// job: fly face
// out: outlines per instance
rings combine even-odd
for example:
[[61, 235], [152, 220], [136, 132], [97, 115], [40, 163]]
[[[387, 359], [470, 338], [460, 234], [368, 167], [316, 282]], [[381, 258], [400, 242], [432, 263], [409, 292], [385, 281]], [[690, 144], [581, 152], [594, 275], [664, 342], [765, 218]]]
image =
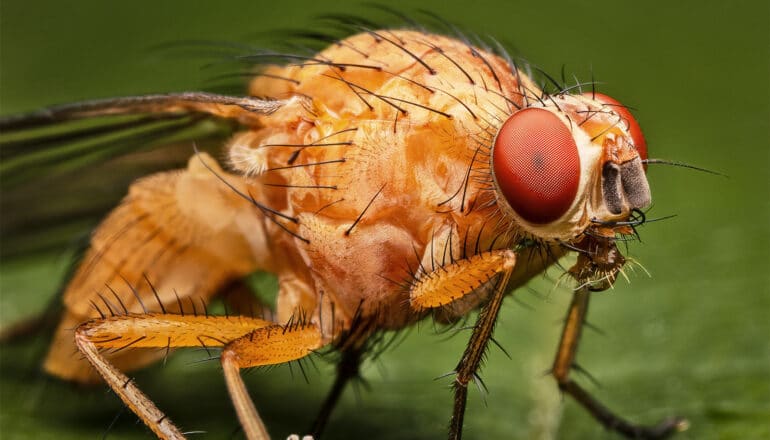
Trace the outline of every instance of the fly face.
[[642, 209], [649, 205], [651, 198], [643, 164], [647, 157], [646, 144], [638, 124], [624, 106], [606, 95], [588, 93], [581, 95], [558, 95], [545, 98], [539, 103], [516, 112], [501, 126], [493, 145], [491, 164], [498, 202], [505, 212], [526, 234], [539, 240], [563, 243], [580, 253], [577, 265], [569, 271], [580, 284], [588, 283], [591, 290], [603, 290], [611, 286], [625, 261], [614, 243], [616, 234], [631, 234]]

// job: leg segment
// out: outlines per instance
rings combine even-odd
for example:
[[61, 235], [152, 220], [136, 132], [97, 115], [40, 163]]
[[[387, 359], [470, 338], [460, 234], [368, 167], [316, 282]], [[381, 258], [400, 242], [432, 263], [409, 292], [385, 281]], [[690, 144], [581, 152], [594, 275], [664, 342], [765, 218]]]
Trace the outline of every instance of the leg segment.
[[426, 274], [414, 284], [410, 292], [410, 305], [417, 310], [443, 306], [475, 291], [496, 275], [505, 271], [510, 273], [516, 261], [514, 252], [510, 250], [495, 250], [480, 253], [439, 268], [432, 272]]
[[475, 376], [493, 331], [496, 321], [516, 260], [514, 252], [510, 250], [494, 250], [477, 254], [465, 259], [459, 260], [425, 275], [412, 288], [410, 292], [411, 307], [418, 309], [444, 306], [473, 292], [494, 278], [494, 287], [492, 296], [481, 312], [465, 351], [455, 370], [456, 375], [454, 386], [455, 395], [453, 414], [450, 422], [449, 439], [460, 439], [462, 435], [463, 418], [467, 399], [467, 385]]
[[320, 329], [316, 325], [299, 323], [295, 324], [290, 323], [285, 326], [273, 325], [258, 329], [227, 344], [221, 355], [221, 361], [226, 382], [230, 395], [247, 439], [252, 440], [270, 440], [269, 435], [249, 395], [245, 385], [240, 375], [240, 369], [244, 368], [277, 364], [301, 359], [324, 345]]
[[316, 440], [320, 439], [331, 414], [348, 382], [359, 375], [359, 369], [364, 351], [361, 349], [353, 349], [340, 352], [342, 357], [337, 365], [336, 377], [331, 389], [324, 402], [313, 424], [311, 431], [312, 435]]
[[454, 386], [455, 396], [453, 414], [450, 422], [449, 435], [450, 440], [461, 440], [464, 414], [467, 398], [467, 385], [475, 376], [492, 335], [501, 306], [506, 293], [506, 288], [511, 274], [508, 270], [496, 282], [494, 292], [489, 302], [482, 308], [465, 351], [456, 369], [456, 374]]
[[590, 292], [586, 287], [575, 292], [567, 316], [561, 339], [555, 359], [552, 372], [558, 383], [560, 389], [570, 395], [585, 408], [603, 425], [608, 429], [614, 430], [630, 438], [641, 439], [663, 439], [687, 427], [687, 421], [681, 418], [671, 418], [663, 421], [657, 425], [650, 427], [635, 425], [616, 415], [589, 394], [569, 377], [569, 372], [573, 366], [583, 326], [587, 312]]
[[112, 366], [99, 352], [96, 346], [78, 333], [76, 339], [77, 347], [113, 390], [134, 413], [161, 439], [177, 440], [186, 438], [167, 416], [160, 410], [155, 405], [136, 385], [121, 372]]
[[166, 348], [197, 346], [220, 346], [255, 329], [272, 324], [258, 319], [239, 317], [215, 317], [148, 314], [146, 315], [123, 315], [90, 321], [78, 327], [75, 333], [75, 341], [78, 348], [112, 389], [135, 414], [161, 439], [183, 439], [184, 437], [178, 429], [131, 380], [111, 364], [99, 350], [99, 348], [111, 348], [119, 350], [130, 347], [143, 347]]

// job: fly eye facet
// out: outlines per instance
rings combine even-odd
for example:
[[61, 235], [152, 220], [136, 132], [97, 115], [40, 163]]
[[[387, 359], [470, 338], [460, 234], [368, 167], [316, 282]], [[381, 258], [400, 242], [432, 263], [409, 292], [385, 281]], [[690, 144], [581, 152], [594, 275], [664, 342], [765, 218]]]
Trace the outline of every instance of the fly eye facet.
[[604, 94], [595, 92], [587, 92], [582, 94], [589, 97], [606, 105], [611, 106], [612, 109], [619, 114], [622, 119], [628, 123], [628, 130], [629, 132], [635, 147], [641, 159], [645, 161], [648, 157], [646, 141], [642, 133], [640, 126], [627, 107], [622, 104], [618, 101]]
[[523, 220], [535, 224], [544, 224], [552, 222], [563, 216], [573, 203], [578, 190], [580, 179], [580, 159], [576, 143], [569, 128], [554, 114], [547, 110], [539, 108], [528, 108], [515, 113], [503, 124], [496, 137], [493, 148], [493, 170], [500, 190], [510, 206]]

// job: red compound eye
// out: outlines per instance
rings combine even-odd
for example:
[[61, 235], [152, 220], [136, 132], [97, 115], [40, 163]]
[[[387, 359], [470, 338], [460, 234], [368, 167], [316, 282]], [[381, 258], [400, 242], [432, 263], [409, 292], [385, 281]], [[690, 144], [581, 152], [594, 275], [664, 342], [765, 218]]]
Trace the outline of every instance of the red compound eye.
[[569, 128], [555, 114], [540, 108], [528, 108], [515, 113], [505, 122], [499, 131], [493, 147], [493, 167], [496, 180], [502, 193], [513, 210], [526, 221], [537, 224], [549, 223], [563, 216], [572, 204], [577, 193], [580, 179], [580, 159], [575, 141]]
[[646, 141], [642, 133], [640, 126], [629, 110], [618, 101], [608, 96], [601, 93], [587, 92], [582, 95], [590, 97], [595, 100], [608, 105], [624, 119], [628, 122], [629, 132], [639, 155], [642, 160], [646, 160], [648, 158]]

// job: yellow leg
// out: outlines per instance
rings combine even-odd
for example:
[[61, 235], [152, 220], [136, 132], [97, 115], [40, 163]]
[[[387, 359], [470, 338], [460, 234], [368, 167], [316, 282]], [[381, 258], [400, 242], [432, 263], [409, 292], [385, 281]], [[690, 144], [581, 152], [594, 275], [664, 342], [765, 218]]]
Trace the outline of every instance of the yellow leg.
[[221, 360], [227, 386], [232, 400], [247, 439], [252, 440], [270, 440], [269, 435], [247, 390], [239, 372], [241, 368], [270, 365], [293, 361], [304, 357], [324, 345], [321, 330], [315, 325], [298, 323], [300, 324], [274, 325], [256, 330], [228, 344], [224, 349], [221, 356]]
[[483, 307], [465, 351], [455, 370], [456, 375], [454, 384], [455, 398], [453, 414], [450, 423], [449, 439], [461, 439], [464, 413], [467, 399], [467, 385], [475, 377], [484, 353], [491, 338], [496, 320], [499, 311], [516, 262], [516, 254], [511, 250], [504, 249], [484, 252], [456, 261], [423, 275], [412, 287], [410, 294], [410, 305], [416, 310], [444, 306], [462, 298], [480, 288], [490, 281], [495, 281], [490, 286], [493, 292], [489, 302]]
[[104, 357], [100, 355], [96, 346], [85, 337], [77, 333], [76, 338], [77, 347], [113, 390], [136, 415], [161, 439], [177, 440], [186, 438], [179, 430], [132, 381], [108, 362]]
[[439, 268], [432, 272], [426, 274], [415, 283], [410, 292], [410, 305], [417, 310], [443, 306], [463, 297], [479, 288], [499, 273], [512, 271], [516, 261], [515, 252], [506, 249], [480, 253]]
[[511, 270], [507, 270], [496, 281], [490, 301], [482, 308], [466, 348], [455, 370], [456, 373], [454, 387], [455, 398], [452, 418], [450, 419], [449, 440], [461, 440], [464, 414], [467, 399], [467, 384], [476, 377], [479, 368], [490, 339], [492, 339], [493, 330], [506, 293], [506, 288], [510, 279]]
[[575, 366], [574, 362], [587, 312], [591, 292], [587, 286], [575, 291], [567, 315], [562, 335], [554, 362], [552, 372], [561, 390], [570, 395], [585, 408], [603, 425], [607, 428], [618, 432], [628, 438], [639, 439], [663, 439], [669, 437], [677, 432], [687, 429], [688, 425], [687, 420], [679, 417], [671, 417], [653, 426], [643, 426], [634, 424], [622, 418], [598, 401], [580, 386], [570, 378], [570, 370]]
[[[203, 310], [215, 295], [221, 294], [227, 286], [257, 269], [268, 269], [266, 262], [272, 258], [266, 242], [261, 216], [250, 202], [222, 183], [222, 178], [246, 194], [250, 191], [249, 182], [239, 176], [224, 172], [211, 157], [203, 154], [192, 157], [186, 170], [165, 172], [146, 177], [133, 183], [126, 198], [113, 210], [92, 235], [90, 247], [63, 294], [64, 311], [44, 364], [45, 371], [61, 378], [83, 382], [96, 382], [100, 379], [89, 366], [75, 353], [73, 329], [83, 322], [106, 315], [137, 313], [173, 313], [191, 315]], [[120, 352], [104, 353], [109, 362], [123, 371], [137, 369], [159, 358], [163, 353], [156, 351], [130, 353]]]
[[90, 321], [79, 326], [75, 332], [75, 341], [78, 348], [112, 389], [135, 414], [161, 439], [184, 439], [183, 435], [173, 423], [135, 384], [116, 368], [99, 352], [99, 348], [112, 348], [116, 349], [144, 347], [167, 348], [198, 346], [221, 346], [255, 330], [273, 324], [264, 320], [242, 317], [223, 317], [189, 316], [161, 314], [149, 314], [143, 315], [129, 314]]

